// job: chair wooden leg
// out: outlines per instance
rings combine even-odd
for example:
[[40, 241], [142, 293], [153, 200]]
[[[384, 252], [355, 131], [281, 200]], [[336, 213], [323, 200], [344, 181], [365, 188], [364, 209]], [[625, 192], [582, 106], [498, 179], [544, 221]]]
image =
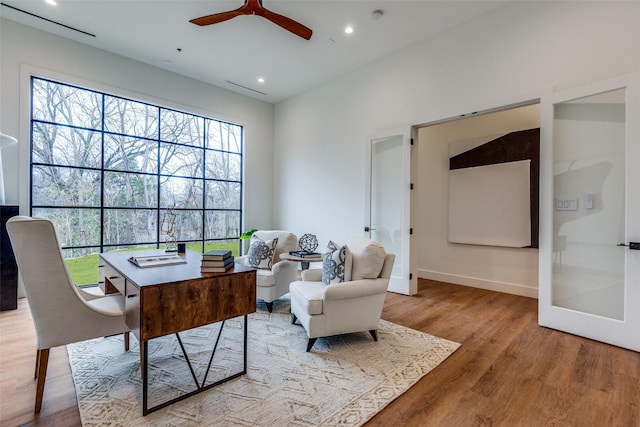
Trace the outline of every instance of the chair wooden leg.
[[36, 378], [38, 377], [38, 373], [40, 360], [40, 352], [38, 349], [36, 352], [35, 370], [34, 374], [34, 378]]
[[130, 345], [130, 331], [129, 333], [128, 331], [123, 333], [124, 337], [124, 347], [125, 351], [129, 351]]
[[377, 342], [378, 340], [377, 334], [377, 330], [371, 330], [369, 331], [373, 339], [373, 340]]
[[295, 314], [291, 313], [291, 324], [295, 324], [297, 320], [297, 316], [296, 318]]
[[45, 384], [47, 369], [49, 354], [49, 349], [39, 349], [37, 358], [38, 362], [37, 375], [37, 385], [36, 392], [35, 407], [34, 412], [39, 413], [41, 409]]
[[265, 302], [267, 306], [268, 312], [271, 313], [272, 313], [273, 307], [273, 302]]

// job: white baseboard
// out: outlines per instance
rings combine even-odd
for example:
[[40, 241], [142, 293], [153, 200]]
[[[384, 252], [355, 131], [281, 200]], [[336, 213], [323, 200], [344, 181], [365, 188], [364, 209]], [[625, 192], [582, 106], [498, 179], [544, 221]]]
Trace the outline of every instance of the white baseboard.
[[438, 272], [422, 269], [418, 269], [418, 277], [421, 278], [439, 281], [494, 291], [534, 298], [538, 299], [538, 288], [536, 287], [510, 283], [493, 281], [471, 277]]

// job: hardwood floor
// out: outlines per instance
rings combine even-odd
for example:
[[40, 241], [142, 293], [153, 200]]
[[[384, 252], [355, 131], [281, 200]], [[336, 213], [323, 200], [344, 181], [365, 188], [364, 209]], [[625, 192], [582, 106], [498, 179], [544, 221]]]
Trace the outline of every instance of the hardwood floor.
[[[537, 300], [533, 299], [420, 279], [418, 295], [410, 297], [388, 293], [383, 314], [384, 319], [461, 343], [461, 347], [442, 364], [372, 419], [366, 426], [640, 426], [640, 354], [538, 326], [537, 321]], [[33, 412], [35, 385], [33, 378], [35, 362], [35, 334], [26, 300], [20, 300], [18, 310], [0, 313], [0, 426], [36, 425], [57, 426], [78, 426], [80, 421], [65, 348], [52, 349], [42, 411], [37, 417]]]

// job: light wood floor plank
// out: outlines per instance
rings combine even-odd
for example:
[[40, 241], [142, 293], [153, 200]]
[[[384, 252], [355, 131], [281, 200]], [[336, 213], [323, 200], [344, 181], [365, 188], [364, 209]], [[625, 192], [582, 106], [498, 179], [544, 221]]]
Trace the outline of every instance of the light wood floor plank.
[[[384, 319], [461, 343], [461, 347], [441, 365], [367, 423], [367, 426], [552, 426], [640, 426], [640, 354], [538, 326], [537, 321], [537, 301], [533, 299], [421, 279], [418, 295], [410, 297], [388, 293], [383, 313]], [[33, 414], [35, 387], [33, 376], [35, 361], [35, 333], [26, 300], [20, 300], [18, 310], [0, 313], [0, 426], [80, 426], [76, 399], [65, 347], [52, 349], [42, 411], [39, 416]]]

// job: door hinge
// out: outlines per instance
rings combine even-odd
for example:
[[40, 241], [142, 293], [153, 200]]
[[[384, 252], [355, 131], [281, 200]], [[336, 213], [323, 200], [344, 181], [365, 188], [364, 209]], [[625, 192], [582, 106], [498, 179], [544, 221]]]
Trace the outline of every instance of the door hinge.
[[410, 190], [413, 190], [414, 188], [414, 184], [412, 183], [410, 183]]
[[410, 228], [409, 233], [411, 236], [413, 233], [413, 228]]
[[411, 272], [409, 275], [409, 280], [413, 280], [412, 279], [413, 276]]
[[412, 145], [414, 145], [414, 140], [412, 137], [410, 140], [410, 145], [414, 146]]

